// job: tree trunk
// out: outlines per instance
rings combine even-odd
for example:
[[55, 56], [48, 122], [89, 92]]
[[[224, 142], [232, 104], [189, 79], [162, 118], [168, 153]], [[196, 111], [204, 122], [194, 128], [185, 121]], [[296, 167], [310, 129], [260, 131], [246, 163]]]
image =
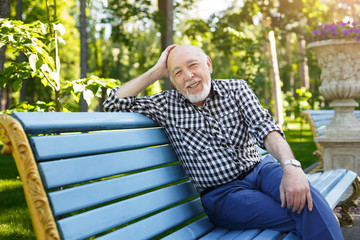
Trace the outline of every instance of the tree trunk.
[[[173, 44], [173, 0], [158, 0], [158, 5], [160, 14], [161, 14], [160, 22], [161, 30], [160, 28], [161, 34], [161, 46], [162, 52], [168, 46], [172, 44]], [[173, 88], [173, 87], [169, 79], [167, 79], [169, 78], [165, 79], [165, 89], [169, 90]]]
[[[16, 11], [17, 20], [23, 21], [22, 15], [23, 11], [23, 1], [21, 0], [17, 0]], [[22, 87], [20, 91], [20, 97], [19, 101], [22, 102], [26, 100], [26, 86], [27, 80], [23, 79], [22, 80]], [[26, 57], [21, 51], [18, 58], [19, 63], [20, 62], [24, 62], [26, 61]]]
[[304, 39], [299, 38], [298, 41], [299, 51], [300, 55], [299, 64], [299, 71], [300, 83], [302, 87], [306, 87], [308, 89], [310, 88], [309, 77], [308, 67], [307, 62], [307, 58], [306, 54], [305, 45], [306, 43]]
[[292, 37], [290, 33], [286, 35], [287, 39], [287, 44], [288, 60], [288, 64], [290, 67], [291, 71], [289, 77], [289, 88], [292, 94], [295, 94], [295, 81], [293, 67], [292, 68], [293, 62], [293, 53], [292, 40], [291, 42]]
[[[10, 6], [11, 0], [0, 0], [0, 18], [9, 18], [10, 12]], [[5, 53], [6, 49], [6, 45], [0, 48], [0, 71], [4, 71]], [[3, 90], [4, 89], [0, 88], [0, 110], [5, 110], [5, 107], [4, 109], [5, 104], [3, 98]]]
[[[86, 26], [87, 28], [86, 19], [86, 0], [80, 0], [80, 51], [81, 49], [80, 63], [81, 73], [80, 78], [86, 78], [87, 72], [87, 35]], [[86, 102], [83, 96], [83, 93], [81, 93], [80, 100], [80, 111], [82, 112], [86, 112], [88, 111], [88, 107]]]
[[282, 126], [284, 122], [283, 111], [281, 85], [279, 72], [277, 56], [276, 49], [275, 39], [274, 35], [274, 31], [270, 31], [268, 34], [269, 44], [269, 52], [271, 68], [272, 93], [274, 101], [274, 111], [275, 119], [276, 119], [279, 126]]

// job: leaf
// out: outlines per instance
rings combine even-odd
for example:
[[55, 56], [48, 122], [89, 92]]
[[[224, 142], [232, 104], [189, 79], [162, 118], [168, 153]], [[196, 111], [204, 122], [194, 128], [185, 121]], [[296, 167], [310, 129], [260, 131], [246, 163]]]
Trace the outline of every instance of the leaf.
[[46, 78], [43, 78], [42, 77], [41, 82], [45, 88], [48, 84], [48, 80], [47, 82]]
[[54, 30], [58, 31], [62, 36], [66, 31], [65, 28], [62, 24], [58, 23], [59, 24], [53, 24], [54, 28]]
[[65, 40], [63, 38], [59, 37], [57, 38], [59, 42], [59, 43], [66, 44]]
[[91, 101], [94, 97], [94, 95], [92, 91], [90, 90], [85, 90], [83, 93], [84, 100], [86, 101], [88, 106], [91, 104]]
[[37, 69], [36, 68], [37, 56], [35, 54], [31, 54], [29, 58], [30, 67], [32, 68], [34, 73], [35, 73]]
[[13, 82], [13, 88], [14, 92], [18, 92], [22, 87], [22, 79], [17, 79], [17, 80]]

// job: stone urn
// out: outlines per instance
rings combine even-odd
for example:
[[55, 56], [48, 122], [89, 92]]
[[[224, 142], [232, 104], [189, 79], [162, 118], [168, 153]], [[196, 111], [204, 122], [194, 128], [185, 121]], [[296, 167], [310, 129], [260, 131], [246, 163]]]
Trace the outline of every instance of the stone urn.
[[308, 44], [308, 49], [312, 50], [317, 55], [318, 63], [322, 70], [321, 77], [322, 84], [319, 89], [320, 93], [327, 99], [332, 101], [330, 105], [335, 111], [334, 118], [322, 135], [329, 137], [360, 137], [360, 124], [357, 120], [354, 114], [354, 108], [358, 106], [358, 104], [354, 99], [360, 97], [360, 42], [353, 39], [330, 39], [328, 40], [321, 40]]

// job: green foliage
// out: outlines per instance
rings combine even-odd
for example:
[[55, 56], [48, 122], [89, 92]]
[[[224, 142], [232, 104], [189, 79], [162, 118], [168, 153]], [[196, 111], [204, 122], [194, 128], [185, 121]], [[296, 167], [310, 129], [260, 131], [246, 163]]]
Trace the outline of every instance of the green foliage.
[[109, 79], [101, 78], [94, 76], [90, 76], [92, 77], [76, 80], [70, 81], [66, 81], [65, 85], [63, 87], [64, 93], [70, 93], [78, 104], [80, 100], [80, 94], [83, 93], [84, 98], [89, 106], [92, 101], [94, 97], [94, 96], [101, 97], [101, 92], [102, 88], [109, 89], [113, 88], [120, 85], [120, 81], [115, 79]]
[[[14, 104], [4, 111], [1, 112], [4, 114], [10, 114], [15, 111], [20, 112], [49, 112], [54, 111], [56, 106], [54, 102], [49, 102], [37, 101], [37, 102], [33, 104], [29, 104], [29, 103], [25, 101], [17, 104]], [[62, 109], [63, 111], [67, 109]]]
[[295, 96], [289, 91], [284, 94], [283, 95], [283, 106], [285, 113], [287, 116], [291, 116], [296, 118], [300, 118], [301, 116], [301, 112], [308, 109], [311, 109], [312, 107], [310, 103], [310, 99], [311, 99], [313, 95], [312, 94], [309, 90], [304, 87], [302, 87], [297, 89], [296, 88], [296, 92]]
[[[15, 85], [21, 86], [19, 78], [15, 76], [11, 76], [11, 72], [15, 75], [21, 73], [29, 73], [29, 67], [30, 65], [32, 76], [37, 76], [41, 78], [41, 82], [45, 86], [49, 85], [53, 90], [58, 91], [60, 88], [60, 84], [59, 73], [56, 68], [55, 64], [56, 64], [51, 54], [55, 47], [57, 41], [63, 42], [62, 38], [58, 37], [52, 41], [49, 36], [51, 32], [50, 26], [52, 26], [53, 30], [58, 32], [62, 35], [65, 31], [64, 27], [60, 24], [54, 22], [49, 24], [45, 24], [39, 21], [34, 22], [29, 24], [25, 24], [21, 21], [14, 21], [6, 19], [1, 19], [0, 24], [2, 24], [0, 28], [0, 43], [3, 45], [10, 45], [15, 49], [24, 53], [28, 60], [29, 65], [21, 64], [17, 64], [17, 66], [12, 66], [6, 69], [7, 73], [4, 73], [5, 76], [10, 76], [10, 79], [18, 84]], [[4, 85], [8, 80], [0, 79], [0, 84]], [[16, 69], [19, 71], [12, 72]]]

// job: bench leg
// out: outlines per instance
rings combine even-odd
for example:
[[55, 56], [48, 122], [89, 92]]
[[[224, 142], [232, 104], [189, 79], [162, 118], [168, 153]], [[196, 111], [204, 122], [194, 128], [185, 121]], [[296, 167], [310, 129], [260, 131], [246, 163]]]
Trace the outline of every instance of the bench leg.
[[341, 214], [340, 223], [342, 227], [352, 227], [354, 223], [354, 219], [353, 218], [349, 213], [349, 209], [352, 205], [353, 206], [357, 207], [358, 205], [357, 199], [360, 197], [360, 179], [358, 176], [354, 181], [352, 185], [353, 189], [353, 191], [350, 197], [345, 200], [340, 202], [337, 206], [339, 206], [341, 207], [340, 214]]

